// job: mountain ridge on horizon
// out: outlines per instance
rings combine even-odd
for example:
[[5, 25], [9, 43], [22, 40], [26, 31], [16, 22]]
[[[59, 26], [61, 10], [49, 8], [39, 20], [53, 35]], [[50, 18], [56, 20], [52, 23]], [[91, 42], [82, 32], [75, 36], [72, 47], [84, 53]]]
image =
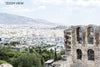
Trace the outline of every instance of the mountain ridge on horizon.
[[4, 13], [0, 13], [0, 24], [38, 24], [51, 25], [59, 25], [54, 23], [41, 19], [33, 19], [28, 17], [22, 16], [11, 14]]

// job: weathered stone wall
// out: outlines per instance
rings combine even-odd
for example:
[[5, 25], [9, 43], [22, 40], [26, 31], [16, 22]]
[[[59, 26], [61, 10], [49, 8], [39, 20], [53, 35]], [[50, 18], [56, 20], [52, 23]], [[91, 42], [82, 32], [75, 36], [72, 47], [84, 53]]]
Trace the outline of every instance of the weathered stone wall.
[[[73, 31], [70, 32], [72, 33], [71, 36], [72, 36], [71, 39], [71, 48], [70, 55], [68, 56], [72, 56], [73, 64], [71, 64], [71, 67], [100, 67], [100, 27], [95, 25], [90, 25], [86, 26], [78, 25], [79, 26], [75, 26], [71, 29], [69, 29]], [[94, 60], [89, 60], [88, 57], [88, 50], [91, 49], [94, 51]], [[80, 49], [82, 52], [82, 59], [77, 59], [77, 51], [75, 50]], [[90, 39], [89, 41], [90, 37], [92, 37], [92, 35], [94, 39], [93, 40], [93, 44], [91, 44], [89, 43]], [[81, 40], [76, 38], [80, 38], [77, 36], [81, 36], [82, 37], [82, 41], [80, 44], [79, 40]], [[80, 27], [82, 31], [81, 32], [80, 34], [77, 30], [77, 27], [79, 29]], [[92, 29], [93, 27], [93, 31], [91, 34], [90, 29], [91, 28]], [[66, 55], [68, 55], [68, 52], [67, 54], [68, 51], [66, 51]], [[65, 30], [66, 31], [65, 34], [67, 36], [66, 32], [69, 30]], [[65, 45], [68, 45], [66, 42]], [[67, 46], [66, 49], [68, 49]], [[66, 37], [65, 38], [66, 40]]]
[[64, 38], [65, 36], [64, 40], [65, 44], [64, 43], [65, 46], [65, 50], [66, 56], [71, 56], [71, 48], [72, 38], [71, 40], [72, 36], [71, 37], [72, 34], [72, 30], [70, 29], [66, 29], [64, 32]]

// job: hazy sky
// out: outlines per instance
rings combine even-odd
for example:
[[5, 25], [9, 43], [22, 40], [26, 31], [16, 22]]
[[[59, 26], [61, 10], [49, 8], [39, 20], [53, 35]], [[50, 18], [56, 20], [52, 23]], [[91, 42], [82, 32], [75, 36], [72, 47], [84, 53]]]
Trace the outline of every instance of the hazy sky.
[[[67, 25], [76, 25], [85, 24], [85, 25], [89, 24], [93, 24], [100, 25], [100, 0], [0, 0], [0, 12], [14, 14], [23, 16], [30, 17], [34, 19], [43, 19], [56, 23]], [[24, 4], [22, 5], [15, 5], [17, 4], [11, 5], [6, 5], [5, 2], [24, 2]]]

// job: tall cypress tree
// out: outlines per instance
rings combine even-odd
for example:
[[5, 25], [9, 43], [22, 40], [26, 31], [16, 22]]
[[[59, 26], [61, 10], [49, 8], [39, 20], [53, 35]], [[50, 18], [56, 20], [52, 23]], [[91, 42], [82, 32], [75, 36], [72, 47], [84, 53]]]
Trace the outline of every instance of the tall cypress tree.
[[57, 56], [56, 49], [55, 47], [55, 54], [54, 61], [58, 60], [57, 59]]

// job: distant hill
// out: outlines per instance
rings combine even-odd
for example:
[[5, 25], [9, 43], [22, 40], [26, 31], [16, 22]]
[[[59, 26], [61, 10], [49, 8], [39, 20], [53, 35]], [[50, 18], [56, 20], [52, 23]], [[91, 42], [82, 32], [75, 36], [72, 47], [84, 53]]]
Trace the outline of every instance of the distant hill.
[[67, 26], [60, 25], [52, 28], [50, 29], [64, 29], [69, 27]]
[[52, 23], [51, 22], [41, 19], [34, 19], [22, 16], [15, 15], [11, 14], [4, 13], [0, 13], [0, 24], [34, 24], [32, 25], [36, 24], [34, 25], [38, 24], [49, 25], [58, 25], [54, 23]]

